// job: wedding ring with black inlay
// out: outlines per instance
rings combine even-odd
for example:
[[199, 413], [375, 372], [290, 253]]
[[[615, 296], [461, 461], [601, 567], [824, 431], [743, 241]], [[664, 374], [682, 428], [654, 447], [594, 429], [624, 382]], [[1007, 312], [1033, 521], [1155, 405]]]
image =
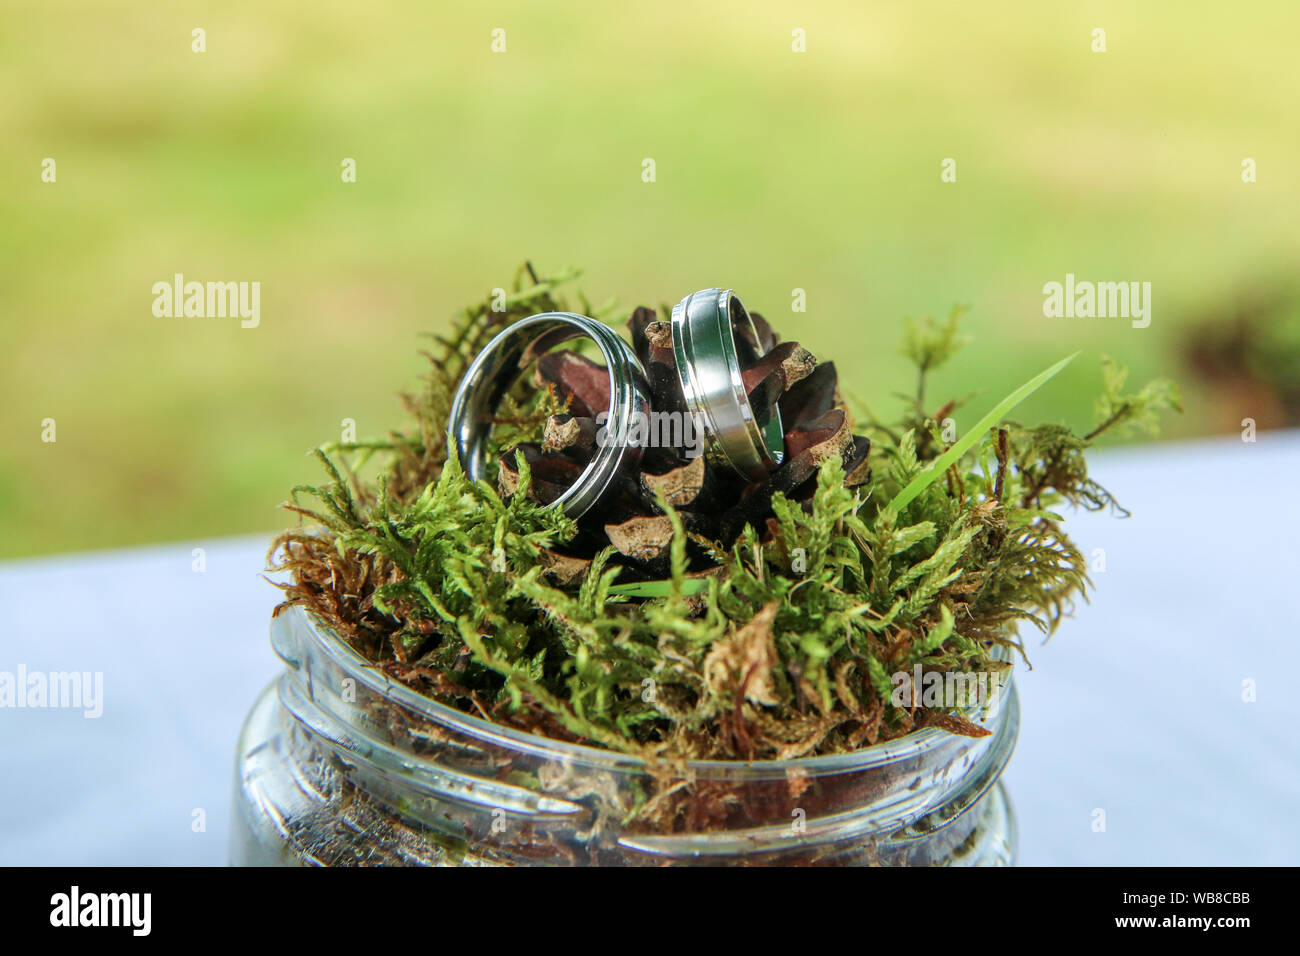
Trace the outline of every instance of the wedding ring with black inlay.
[[761, 480], [784, 460], [785, 450], [783, 428], [779, 410], [774, 407], [767, 422], [759, 423], [745, 390], [742, 372], [760, 359], [765, 352], [749, 314], [732, 290], [713, 289], [699, 291], [685, 297], [672, 311], [671, 324], [676, 365], [687, 410], [709, 441], [711, 457], [753, 481]]

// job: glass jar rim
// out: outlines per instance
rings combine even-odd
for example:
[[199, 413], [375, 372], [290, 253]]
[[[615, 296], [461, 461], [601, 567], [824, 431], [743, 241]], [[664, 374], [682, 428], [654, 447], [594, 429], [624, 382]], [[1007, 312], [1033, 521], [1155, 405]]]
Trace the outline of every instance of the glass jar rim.
[[[464, 712], [422, 694], [392, 679], [337, 635], [315, 615], [297, 605], [281, 609], [272, 618], [272, 647], [286, 664], [296, 669], [299, 665], [287, 648], [276, 642], [276, 625], [287, 626], [293, 619], [306, 628], [315, 644], [334, 664], [355, 677], [370, 690], [442, 726], [519, 751], [542, 757], [567, 759], [586, 768], [629, 771], [646, 770], [657, 763], [652, 758], [553, 738], [502, 725]], [[920, 755], [953, 738], [953, 733], [936, 727], [926, 727], [899, 737], [843, 753], [787, 758], [767, 758], [752, 760], [694, 759], [683, 762], [683, 769], [706, 777], [739, 771], [760, 776], [786, 776], [791, 770], [811, 777], [873, 769]], [[1007, 681], [998, 681], [983, 704], [954, 708], [953, 712], [975, 723], [998, 712], [1006, 696]], [[1004, 647], [993, 648], [994, 660], [1009, 660]]]

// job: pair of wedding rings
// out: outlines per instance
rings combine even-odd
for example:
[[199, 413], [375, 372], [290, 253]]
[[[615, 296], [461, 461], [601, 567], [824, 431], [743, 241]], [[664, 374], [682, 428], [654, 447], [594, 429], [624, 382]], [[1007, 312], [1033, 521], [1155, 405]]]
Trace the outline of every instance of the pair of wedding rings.
[[[748, 398], [741, 373], [762, 358], [764, 351], [751, 317], [733, 291], [713, 288], [692, 293], [673, 308], [671, 324], [673, 351], [685, 406], [694, 427], [705, 437], [710, 458], [751, 480], [761, 480], [784, 459], [784, 436], [779, 412], [774, 407], [767, 423], [760, 423]], [[602, 353], [611, 391], [605, 424], [609, 434], [628, 436], [633, 418], [654, 412], [645, 369], [631, 347], [609, 327], [588, 317], [566, 312], [547, 312], [523, 318], [493, 337], [469, 366], [452, 401], [448, 431], [448, 447], [455, 449], [470, 480], [483, 478], [486, 442], [498, 405], [528, 364], [557, 345], [578, 338], [591, 338]], [[640, 461], [641, 447], [622, 440], [599, 442], [588, 465], [554, 504], [575, 519], [588, 511], [617, 479]]]

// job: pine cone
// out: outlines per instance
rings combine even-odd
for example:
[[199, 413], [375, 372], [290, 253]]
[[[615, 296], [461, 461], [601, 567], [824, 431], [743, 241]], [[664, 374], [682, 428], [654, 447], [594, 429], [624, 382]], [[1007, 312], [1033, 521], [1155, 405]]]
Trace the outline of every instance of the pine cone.
[[[785, 430], [785, 459], [764, 481], [752, 482], [705, 455], [690, 456], [683, 446], [644, 448], [637, 475], [625, 477], [579, 520], [579, 535], [559, 554], [545, 556], [566, 584], [581, 578], [581, 564], [612, 543], [631, 568], [653, 578], [664, 575], [672, 536], [670, 520], [655, 503], [658, 493], [678, 512], [692, 541], [693, 559], [707, 548], [728, 549], [747, 523], [755, 527], [764, 541], [771, 540], [772, 498], [778, 491], [809, 508], [820, 464], [839, 455], [850, 487], [869, 481], [869, 439], [854, 434], [838, 390], [834, 363], [822, 363], [795, 342], [780, 342], [768, 323], [758, 313], [750, 313], [765, 354], [750, 367], [742, 369], [743, 382], [761, 429], [778, 407]], [[581, 472], [598, 440], [597, 413], [609, 405], [608, 379], [603, 368], [574, 351], [550, 351], [536, 362], [536, 385], [550, 386], [568, 411], [548, 418], [542, 442], [519, 444], [502, 455], [499, 480], [503, 493], [514, 493], [518, 480], [513, 453], [521, 451], [532, 472], [531, 496], [544, 503], [554, 502]], [[648, 374], [653, 411], [686, 414], [672, 347], [670, 323], [659, 321], [654, 311], [641, 306], [627, 321], [634, 348]]]

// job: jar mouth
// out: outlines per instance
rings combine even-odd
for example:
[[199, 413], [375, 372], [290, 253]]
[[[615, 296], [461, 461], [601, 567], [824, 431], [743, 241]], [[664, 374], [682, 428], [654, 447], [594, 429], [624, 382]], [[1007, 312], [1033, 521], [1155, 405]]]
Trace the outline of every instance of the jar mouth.
[[[551, 759], [561, 757], [585, 768], [645, 771], [654, 766], [672, 763], [540, 735], [502, 725], [468, 714], [419, 693], [406, 685], [393, 681], [310, 612], [296, 606], [285, 609], [271, 618], [271, 645], [279, 657], [292, 669], [298, 669], [304, 656], [302, 640], [372, 692], [382, 696], [436, 724], [509, 749]], [[867, 770], [916, 757], [954, 739], [951, 732], [930, 726], [897, 738], [843, 753], [805, 757], [746, 760], [701, 759], [684, 761], [681, 767], [700, 776], [717, 777], [740, 771], [751, 777], [786, 777], [791, 771], [816, 776]], [[1010, 670], [1004, 679], [995, 680], [984, 703], [951, 710], [980, 727], [995, 721], [1009, 696]], [[1006, 662], [1011, 655], [1000, 645], [992, 650], [994, 661]]]

